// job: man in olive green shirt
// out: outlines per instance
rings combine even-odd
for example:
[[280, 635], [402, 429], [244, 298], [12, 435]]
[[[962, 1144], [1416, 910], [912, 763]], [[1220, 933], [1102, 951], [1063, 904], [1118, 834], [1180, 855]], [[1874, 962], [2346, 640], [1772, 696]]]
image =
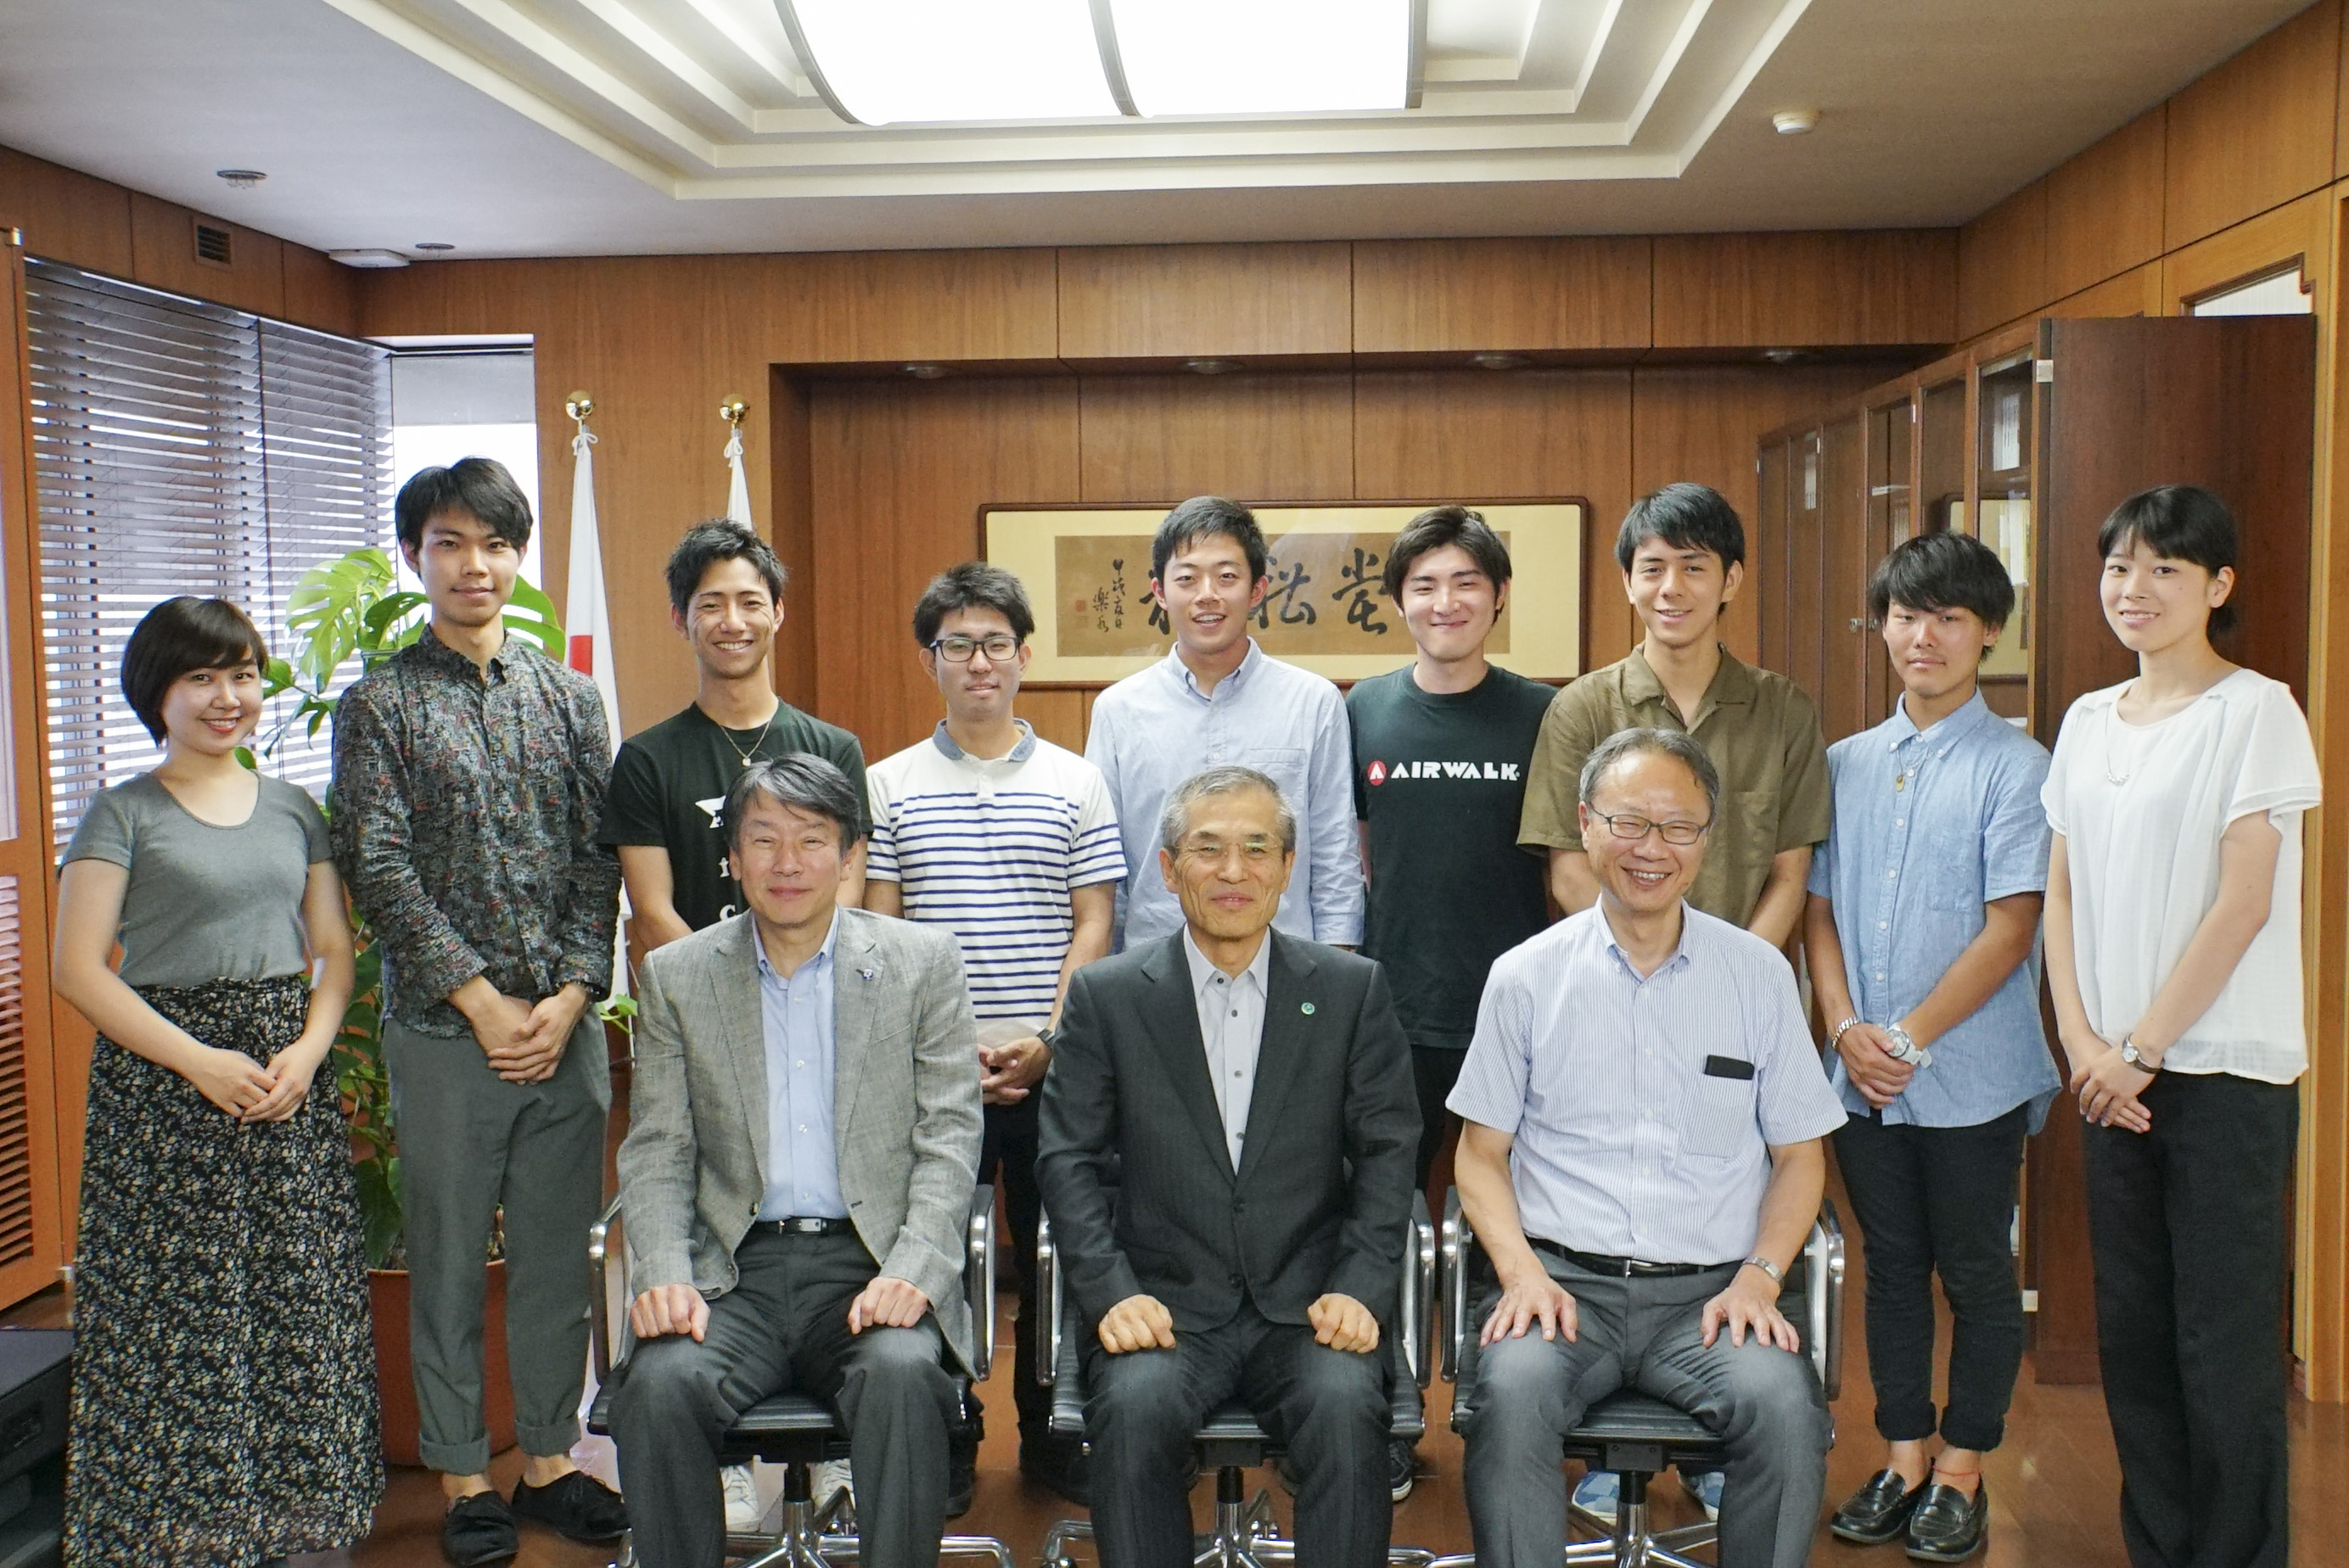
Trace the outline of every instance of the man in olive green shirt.
[[1588, 906], [1598, 896], [1577, 823], [1579, 776], [1585, 758], [1600, 741], [1624, 727], [1654, 727], [1687, 731], [1702, 745], [1720, 772], [1723, 789], [1702, 868], [1687, 896], [1693, 906], [1784, 945], [1801, 917], [1812, 848], [1828, 836], [1831, 790], [1824, 744], [1814, 702], [1785, 676], [1741, 663], [1715, 638], [1720, 613], [1743, 581], [1744, 536], [1739, 519], [1722, 496], [1702, 485], [1670, 484], [1634, 504], [1619, 532], [1616, 552], [1627, 593], [1645, 629], [1642, 644], [1626, 658], [1572, 682], [1551, 702], [1532, 757], [1519, 833], [1520, 848], [1548, 852], [1550, 892], [1568, 913]]

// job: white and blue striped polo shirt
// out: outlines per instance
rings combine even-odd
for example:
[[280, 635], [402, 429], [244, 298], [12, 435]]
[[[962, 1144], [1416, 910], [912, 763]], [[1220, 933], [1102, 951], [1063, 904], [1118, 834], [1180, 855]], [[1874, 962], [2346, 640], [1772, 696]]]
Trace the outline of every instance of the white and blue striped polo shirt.
[[1073, 932], [1071, 892], [1079, 888], [1122, 880], [1126, 868], [1118, 821], [1102, 773], [1084, 758], [1036, 736], [1025, 721], [1018, 721], [1023, 738], [1007, 757], [990, 760], [969, 757], [951, 739], [942, 721], [931, 738], [869, 767], [867, 775], [873, 822], [867, 857], [868, 880], [900, 882], [904, 917], [947, 927], [960, 941], [975, 1016], [1041, 1025], [1049, 1018]]

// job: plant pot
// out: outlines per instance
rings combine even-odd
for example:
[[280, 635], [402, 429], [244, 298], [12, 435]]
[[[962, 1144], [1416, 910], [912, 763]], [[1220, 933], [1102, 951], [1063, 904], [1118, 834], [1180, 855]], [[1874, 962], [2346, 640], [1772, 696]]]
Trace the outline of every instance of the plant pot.
[[[420, 1467], [420, 1421], [410, 1353], [410, 1275], [404, 1270], [369, 1270], [369, 1279], [385, 1461], [395, 1466]], [[492, 1453], [502, 1452], [516, 1444], [514, 1407], [508, 1367], [506, 1327], [506, 1284], [504, 1260], [488, 1262], [483, 1318], [484, 1370], [482, 1404]]]

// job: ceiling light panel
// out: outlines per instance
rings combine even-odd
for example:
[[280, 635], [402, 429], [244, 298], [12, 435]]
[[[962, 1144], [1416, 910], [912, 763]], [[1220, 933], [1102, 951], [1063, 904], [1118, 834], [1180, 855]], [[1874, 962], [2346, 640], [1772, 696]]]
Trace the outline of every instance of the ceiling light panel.
[[1117, 117], [1119, 112], [1102, 67], [1089, 0], [776, 0], [786, 26], [794, 31], [837, 106], [861, 123], [870, 125]]
[[1402, 109], [1408, 98], [1413, 6], [1411, 0], [1109, 0], [1117, 47], [1134, 107], [1142, 116], [1223, 115]]

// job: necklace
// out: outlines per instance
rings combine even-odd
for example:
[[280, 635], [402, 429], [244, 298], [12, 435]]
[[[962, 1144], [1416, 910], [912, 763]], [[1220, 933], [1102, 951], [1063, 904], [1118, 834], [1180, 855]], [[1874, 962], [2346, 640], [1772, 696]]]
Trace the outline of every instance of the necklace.
[[2117, 718], [2116, 704], [2106, 709], [2106, 738], [2104, 769], [2108, 783], [2116, 787], [2127, 784], [2145, 755], [2140, 740], [2129, 741], [2127, 763], [2116, 774], [2114, 768], [2115, 759], [2121, 755], [2123, 747], [2122, 735], [2134, 728]]
[[750, 767], [766, 742], [775, 718], [780, 714], [781, 703], [760, 728], [758, 738], [747, 751], [735, 743], [732, 731], [726, 727], [712, 720], [714, 726], [738, 757], [741, 768], [746, 769]]

